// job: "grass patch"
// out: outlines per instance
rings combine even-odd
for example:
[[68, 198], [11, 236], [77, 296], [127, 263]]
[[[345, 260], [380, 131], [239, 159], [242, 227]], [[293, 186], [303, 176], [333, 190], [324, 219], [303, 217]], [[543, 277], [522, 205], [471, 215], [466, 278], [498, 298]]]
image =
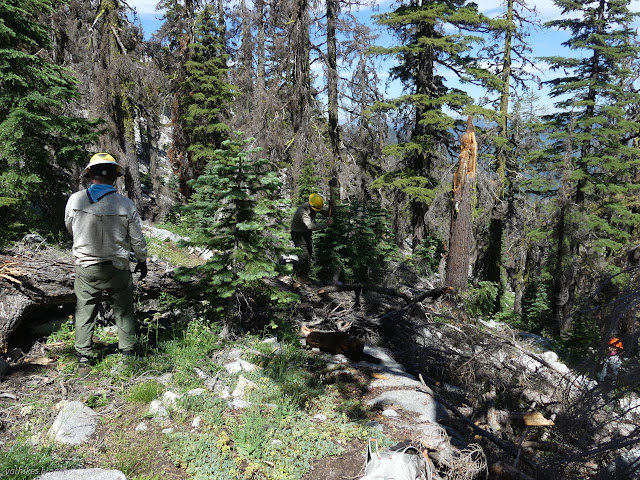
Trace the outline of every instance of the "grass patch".
[[125, 398], [132, 403], [149, 403], [159, 397], [164, 391], [164, 386], [155, 380], [150, 380], [133, 385], [127, 393]]
[[53, 447], [35, 447], [22, 442], [18, 442], [5, 451], [0, 460], [0, 478], [10, 478], [13, 480], [30, 480], [44, 473], [55, 470], [77, 468], [82, 466], [80, 459], [73, 455], [66, 455], [55, 451]]
[[147, 245], [149, 255], [165, 259], [173, 265], [178, 266], [193, 267], [203, 262], [203, 260], [196, 255], [190, 253], [183, 248], [177, 246], [173, 241], [167, 240], [164, 241], [154, 237], [146, 237]]

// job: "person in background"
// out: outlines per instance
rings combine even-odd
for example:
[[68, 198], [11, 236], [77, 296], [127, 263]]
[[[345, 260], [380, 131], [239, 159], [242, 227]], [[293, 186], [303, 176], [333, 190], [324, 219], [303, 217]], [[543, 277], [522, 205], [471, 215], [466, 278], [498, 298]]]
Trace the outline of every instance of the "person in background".
[[123, 174], [123, 169], [109, 153], [97, 153], [91, 157], [82, 174], [90, 179], [91, 183], [88, 189], [74, 193], [68, 200], [65, 210], [65, 223], [73, 238], [73, 252], [75, 259], [75, 276], [74, 289], [77, 300], [75, 315], [75, 348], [78, 358], [78, 373], [82, 376], [89, 375], [93, 356], [92, 341], [96, 318], [104, 290], [107, 294], [114, 312], [117, 328], [119, 349], [124, 356], [134, 356], [135, 336], [135, 324], [132, 275], [129, 264], [130, 252], [134, 252], [137, 263], [134, 273], [140, 272], [140, 281], [147, 275], [147, 250], [140, 219], [135, 205], [129, 198], [117, 193], [114, 185], [117, 178]]
[[323, 197], [313, 192], [309, 197], [308, 201], [298, 207], [293, 217], [291, 225], [291, 237], [294, 245], [302, 250], [299, 256], [296, 271], [298, 281], [303, 282], [307, 282], [310, 268], [310, 261], [313, 252], [312, 241], [312, 231], [320, 230], [332, 225], [332, 219], [328, 218], [325, 222], [317, 223], [315, 219], [318, 213], [326, 217], [330, 215], [328, 209], [323, 209], [324, 204]]
[[608, 376], [613, 379], [617, 376], [622, 362], [620, 356], [623, 349], [623, 343], [618, 337], [612, 337], [608, 344], [608, 356], [605, 361], [603, 368], [599, 376], [600, 381], [603, 381]]

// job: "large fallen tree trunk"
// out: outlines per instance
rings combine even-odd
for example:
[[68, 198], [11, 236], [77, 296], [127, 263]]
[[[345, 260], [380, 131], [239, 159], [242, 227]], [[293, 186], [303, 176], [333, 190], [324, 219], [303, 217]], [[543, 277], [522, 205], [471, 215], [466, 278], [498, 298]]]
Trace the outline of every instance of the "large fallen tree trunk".
[[[8, 256], [0, 255], [0, 352], [6, 351], [10, 336], [37, 311], [48, 307], [75, 303], [76, 299], [73, 288], [75, 273], [72, 258], [55, 260], [22, 256]], [[194, 287], [194, 282], [187, 283], [175, 281], [173, 269], [164, 262], [148, 262], [148, 275], [142, 282], [137, 281], [137, 275], [133, 275], [136, 295], [141, 300], [156, 298], [163, 292], [179, 297], [183, 296]]]

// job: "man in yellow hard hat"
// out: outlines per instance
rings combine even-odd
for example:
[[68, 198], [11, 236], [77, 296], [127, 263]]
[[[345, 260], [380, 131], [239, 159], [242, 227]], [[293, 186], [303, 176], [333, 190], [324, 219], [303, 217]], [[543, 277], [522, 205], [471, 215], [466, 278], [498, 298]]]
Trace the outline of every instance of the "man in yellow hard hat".
[[92, 356], [92, 338], [97, 314], [103, 291], [107, 292], [116, 320], [120, 350], [124, 356], [134, 356], [135, 334], [135, 324], [132, 276], [129, 265], [130, 251], [134, 253], [137, 260], [135, 271], [140, 273], [140, 280], [147, 275], [147, 251], [140, 220], [135, 204], [128, 198], [117, 193], [114, 185], [117, 178], [123, 174], [123, 169], [109, 153], [98, 153], [92, 156], [82, 174], [90, 179], [91, 184], [87, 189], [75, 193], [69, 198], [65, 210], [65, 224], [73, 236], [73, 251], [75, 259], [75, 276], [74, 289], [77, 300], [75, 316], [75, 347], [79, 362], [78, 373], [82, 376], [89, 375]]
[[332, 219], [328, 218], [325, 222], [317, 223], [315, 219], [318, 213], [326, 216], [330, 215], [328, 209], [323, 209], [324, 204], [323, 197], [317, 193], [313, 193], [309, 196], [309, 200], [298, 207], [293, 217], [291, 225], [291, 237], [294, 245], [302, 250], [299, 256], [296, 271], [299, 281], [307, 281], [310, 267], [310, 260], [313, 252], [312, 243], [312, 232], [332, 225]]

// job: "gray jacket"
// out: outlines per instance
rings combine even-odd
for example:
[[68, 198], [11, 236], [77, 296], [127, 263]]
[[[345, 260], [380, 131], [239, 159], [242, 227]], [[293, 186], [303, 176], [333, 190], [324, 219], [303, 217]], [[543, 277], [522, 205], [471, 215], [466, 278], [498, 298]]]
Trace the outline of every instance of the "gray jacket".
[[135, 205], [130, 199], [117, 193], [109, 194], [92, 204], [85, 190], [74, 193], [69, 199], [65, 209], [65, 222], [67, 229], [73, 234], [73, 252], [77, 265], [86, 266], [110, 260], [116, 268], [123, 270], [129, 268], [129, 253], [133, 250], [138, 261], [145, 262], [147, 255], [147, 249], [141, 226], [141, 221]]
[[306, 202], [298, 207], [293, 217], [291, 225], [291, 231], [299, 233], [305, 233], [311, 231], [319, 230], [327, 227], [327, 222], [316, 223], [315, 218], [318, 212], [325, 216], [328, 216], [328, 211], [327, 209], [317, 212], [311, 208], [311, 205], [307, 202]]

